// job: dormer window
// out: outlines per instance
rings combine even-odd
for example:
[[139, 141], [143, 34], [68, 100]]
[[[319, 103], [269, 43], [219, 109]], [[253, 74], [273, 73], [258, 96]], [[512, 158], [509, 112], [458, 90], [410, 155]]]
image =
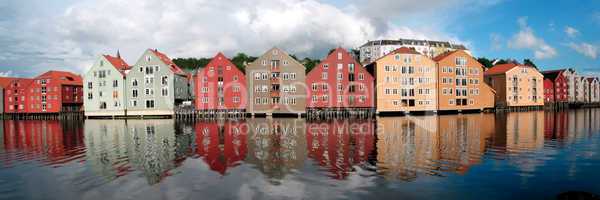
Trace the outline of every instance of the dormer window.
[[273, 50], [273, 54], [272, 52], [273, 55], [278, 55], [278, 51], [277, 50]]
[[146, 61], [151, 61], [151, 56], [147, 55], [149, 56], [146, 56]]
[[104, 63], [103, 61], [100, 61], [100, 65], [101, 67], [105, 64]]
[[342, 54], [343, 53], [339, 52], [337, 54], [337, 59], [340, 60], [342, 59]]

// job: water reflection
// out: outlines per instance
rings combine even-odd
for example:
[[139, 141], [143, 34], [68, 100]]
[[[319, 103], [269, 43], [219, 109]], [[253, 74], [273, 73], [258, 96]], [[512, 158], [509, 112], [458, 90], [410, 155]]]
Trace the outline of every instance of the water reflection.
[[345, 179], [353, 170], [353, 166], [367, 161], [374, 148], [374, 121], [368, 121], [350, 122], [341, 120], [326, 122], [314, 122], [307, 125], [306, 139], [309, 157], [317, 161], [319, 165], [327, 169], [331, 173], [330, 177], [337, 179]]
[[3, 150], [2, 159], [6, 166], [12, 166], [13, 162], [33, 160], [41, 161], [45, 165], [50, 165], [57, 166], [82, 157], [84, 152], [83, 135], [83, 128], [80, 123], [62, 123], [56, 120], [49, 120], [45, 121], [37, 120], [20, 121], [6, 120], [2, 123], [3, 133]]
[[195, 124], [196, 136], [196, 151], [198, 155], [203, 157], [202, 159], [207, 163], [210, 169], [224, 176], [227, 170], [227, 169], [238, 165], [246, 158], [247, 150], [247, 133], [248, 127], [244, 121], [200, 121]]
[[[365, 192], [370, 187], [389, 186], [398, 183], [415, 184], [425, 180], [434, 183], [459, 177], [465, 178], [475, 176], [482, 182], [494, 181], [486, 176], [495, 173], [507, 176], [517, 176], [519, 187], [531, 187], [535, 179], [551, 175], [544, 171], [551, 165], [553, 170], [568, 170], [564, 178], [576, 180], [589, 167], [600, 166], [598, 135], [600, 128], [600, 109], [581, 109], [557, 112], [534, 111], [497, 114], [472, 114], [425, 116], [383, 117], [372, 120], [357, 121], [343, 120], [308, 122], [304, 119], [284, 118], [260, 118], [235, 121], [205, 121], [189, 122], [170, 119], [136, 120], [87, 120], [83, 122], [39, 121], [5, 121], [1, 123], [0, 176], [9, 173], [20, 174], [38, 170], [34, 177], [48, 177], [64, 187], [70, 185], [78, 191], [88, 191], [108, 186], [115, 187], [124, 182], [142, 191], [153, 191], [148, 186], [166, 187], [174, 182], [189, 182], [196, 190], [211, 191], [211, 187], [238, 187], [242, 190], [269, 193], [253, 186], [258, 184], [271, 189], [282, 187], [304, 187], [294, 192], [301, 198], [306, 190], [331, 191], [344, 195], [344, 189]], [[30, 183], [5, 186], [12, 191], [26, 192]], [[201, 174], [206, 180], [198, 180], [180, 174]], [[339, 186], [338, 184], [349, 186], [333, 189], [314, 189]], [[62, 174], [58, 178], [52, 174]]]
[[287, 118], [279, 119], [254, 119], [248, 123], [248, 155], [245, 161], [250, 164], [263, 173], [275, 183], [289, 173], [300, 168], [304, 163], [307, 156], [306, 147], [306, 140], [304, 136], [305, 132], [306, 123], [305, 119], [291, 119]]
[[174, 120], [130, 120], [126, 121], [118, 120], [87, 120], [85, 123], [85, 138], [87, 150], [87, 160], [92, 168], [98, 173], [108, 178], [116, 178], [125, 175], [129, 172], [136, 170], [142, 172], [149, 184], [154, 184], [159, 182], [165, 177], [171, 175], [168, 171], [178, 166], [188, 156], [191, 149], [192, 134], [190, 129], [183, 126], [175, 126]]

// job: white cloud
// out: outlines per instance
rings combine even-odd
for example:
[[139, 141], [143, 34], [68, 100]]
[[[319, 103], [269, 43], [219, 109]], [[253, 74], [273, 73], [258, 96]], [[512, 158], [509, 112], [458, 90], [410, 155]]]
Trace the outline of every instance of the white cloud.
[[579, 30], [576, 29], [572, 27], [568, 26], [564, 28], [566, 29], [564, 30], [567, 35], [568, 36], [572, 38], [573, 38], [580, 34]]
[[598, 47], [588, 43], [582, 42], [583, 43], [578, 43], [570, 42], [572, 43], [568, 43], [567, 46], [579, 53], [587, 57], [594, 59], [596, 59], [598, 55]]
[[527, 17], [522, 17], [517, 20], [520, 27], [519, 32], [512, 36], [511, 40], [508, 43], [508, 47], [515, 49], [528, 49], [533, 51], [535, 58], [540, 59], [544, 59], [556, 57], [558, 53], [557, 53], [556, 49], [549, 45], [542, 39], [536, 36], [533, 31], [532, 28], [527, 25]]
[[7, 70], [9, 71], [0, 71], [0, 77], [13, 77], [18, 76], [11, 70]]
[[[316, 0], [261, 0], [249, 2], [243, 0], [221, 1], [208, 1], [186, 0], [174, 2], [166, 2], [159, 0], [138, 0], [124, 1], [114, 0], [92, 1], [69, 1], [62, 6], [52, 6], [53, 9], [31, 9], [36, 6], [43, 7], [44, 1], [24, 0], [8, 0], [7, 8], [0, 7], [0, 12], [11, 14], [4, 22], [0, 16], [0, 70], [4, 70], [1, 66], [29, 66], [22, 69], [26, 74], [38, 73], [49, 68], [71, 70], [82, 73], [89, 67], [99, 54], [114, 53], [119, 50], [128, 63], [133, 64], [145, 48], [157, 48], [172, 57], [209, 57], [222, 50], [228, 56], [241, 51], [253, 55], [259, 55], [275, 44], [293, 54], [321, 58], [331, 48], [338, 46], [349, 48], [361, 46], [365, 41], [382, 38], [397, 38], [401, 37], [442, 40], [449, 40], [469, 46], [469, 42], [447, 33], [446, 28], [433, 23], [406, 24], [406, 20], [395, 20], [410, 13], [418, 13], [421, 21], [440, 20], [436, 15], [438, 9], [460, 8], [460, 5], [483, 6], [493, 5], [493, 3], [478, 3], [474, 0], [453, 0], [449, 1], [433, 0], [426, 6], [409, 1], [388, 1], [388, 3], [359, 4], [363, 0], [351, 0], [342, 7], [338, 7]], [[383, 15], [377, 9], [391, 9], [395, 11]], [[412, 12], [410, 8], [426, 8], [425, 12]], [[31, 15], [33, 11], [40, 15]]]

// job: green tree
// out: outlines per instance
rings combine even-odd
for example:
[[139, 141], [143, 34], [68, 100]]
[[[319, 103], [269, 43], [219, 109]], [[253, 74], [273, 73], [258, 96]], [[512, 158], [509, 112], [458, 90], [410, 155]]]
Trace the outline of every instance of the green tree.
[[530, 66], [535, 68], [538, 69], [538, 67], [529, 59], [524, 59], [523, 62], [524, 65]]
[[189, 57], [191, 58], [176, 58], [172, 60], [176, 65], [183, 69], [187, 71], [193, 71], [199, 68], [202, 68], [207, 65], [210, 60], [209, 58], [193, 58]]
[[484, 65], [485, 68], [489, 68], [493, 67], [493, 62], [487, 58], [483, 57], [479, 57], [478, 59], [477, 57], [477, 61], [483, 65]]
[[245, 72], [245, 65], [243, 64], [247, 63], [246, 64], [254, 61], [258, 58], [257, 57], [249, 56], [244, 53], [240, 53], [242, 52], [238, 53], [231, 59], [232, 63], [236, 65], [237, 68], [243, 72]]

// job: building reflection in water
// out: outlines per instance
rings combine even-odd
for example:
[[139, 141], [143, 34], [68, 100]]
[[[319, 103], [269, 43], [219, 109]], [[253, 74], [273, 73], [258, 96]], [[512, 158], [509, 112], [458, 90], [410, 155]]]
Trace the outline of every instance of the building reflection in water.
[[[209, 121], [187, 122], [170, 119], [152, 120], [87, 120], [83, 122], [71, 122], [28, 120], [17, 121], [7, 120], [0, 124], [2, 132], [0, 157], [3, 167], [15, 166], [21, 162], [34, 160], [53, 167], [60, 167], [68, 163], [83, 163], [98, 176], [111, 180], [134, 173], [142, 175], [151, 186], [172, 174], [172, 170], [183, 164], [190, 157], [201, 159], [214, 172], [226, 177], [232, 169], [247, 170], [256, 170], [264, 175], [273, 184], [278, 184], [288, 175], [297, 176], [296, 172], [308, 173], [304, 167], [307, 158], [332, 179], [343, 180], [358, 172], [356, 167], [367, 167], [385, 178], [412, 181], [423, 175], [444, 177], [449, 173], [463, 174], [484, 159], [506, 160], [520, 172], [535, 172], [552, 153], [553, 149], [591, 137], [600, 130], [600, 109], [580, 109], [555, 112], [539, 111], [496, 114], [472, 114], [394, 117], [381, 117], [374, 121], [357, 121], [343, 120], [306, 123], [305, 119], [285, 118], [260, 118], [237, 121]], [[250, 167], [238, 167], [246, 164]]]
[[418, 174], [423, 174], [439, 176], [443, 176], [443, 172], [455, 172], [464, 173], [472, 165], [479, 162], [485, 150], [486, 141], [494, 132], [494, 115], [488, 114], [466, 114], [464, 115], [457, 115], [390, 117], [378, 118], [377, 125], [377, 153], [378, 167], [386, 178], [397, 179], [411, 181], [417, 178]]
[[200, 121], [195, 123], [196, 145], [196, 153], [206, 162], [210, 169], [222, 175], [226, 175], [227, 168], [234, 167], [240, 164], [245, 159], [247, 152], [247, 135], [248, 127], [244, 121]]
[[10, 165], [11, 161], [32, 160], [40, 160], [49, 165], [59, 165], [81, 158], [85, 150], [83, 147], [83, 126], [78, 122], [69, 123], [56, 120], [6, 120], [2, 122], [3, 135], [3, 147], [5, 164]]
[[283, 118], [278, 119], [268, 118], [257, 118], [247, 121], [248, 135], [248, 155], [245, 162], [251, 164], [257, 169], [270, 178], [272, 183], [276, 183], [286, 175], [300, 168], [304, 163], [307, 156], [306, 149], [306, 138], [304, 137], [306, 124], [305, 119]]
[[353, 170], [353, 166], [364, 162], [368, 160], [369, 156], [374, 149], [374, 121], [364, 121], [352, 122], [344, 120], [337, 120], [326, 122], [312, 122], [307, 124], [306, 133], [306, 137], [308, 152], [308, 156], [316, 161], [320, 166], [324, 167], [331, 173], [331, 177], [335, 179], [345, 179]]
[[139, 171], [145, 176], [149, 184], [154, 184], [159, 182], [164, 178], [171, 175], [170, 170], [180, 165], [190, 153], [192, 140], [191, 127], [179, 126], [175, 126], [174, 120], [87, 120], [85, 123], [85, 138], [87, 150], [87, 160], [94, 170], [108, 178], [115, 178], [125, 175], [134, 170]]

